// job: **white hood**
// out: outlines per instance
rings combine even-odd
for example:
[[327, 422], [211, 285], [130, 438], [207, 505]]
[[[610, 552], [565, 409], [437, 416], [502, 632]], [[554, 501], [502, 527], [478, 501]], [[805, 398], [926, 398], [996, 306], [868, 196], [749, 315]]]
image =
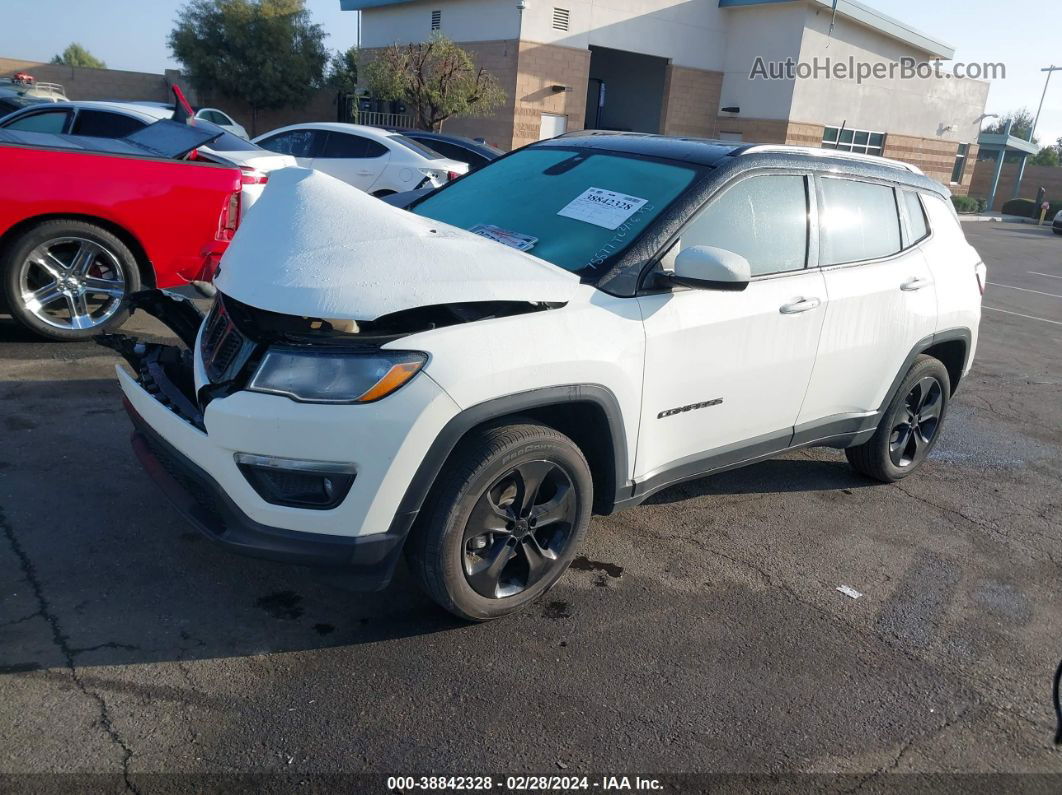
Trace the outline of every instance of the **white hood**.
[[537, 258], [463, 230], [398, 209], [325, 174], [299, 167], [273, 171], [263, 196], [242, 223], [223, 258], [216, 284], [220, 291], [254, 307], [291, 315], [369, 321], [394, 312], [428, 305], [484, 301], [568, 302], [580, 283], [577, 276]]

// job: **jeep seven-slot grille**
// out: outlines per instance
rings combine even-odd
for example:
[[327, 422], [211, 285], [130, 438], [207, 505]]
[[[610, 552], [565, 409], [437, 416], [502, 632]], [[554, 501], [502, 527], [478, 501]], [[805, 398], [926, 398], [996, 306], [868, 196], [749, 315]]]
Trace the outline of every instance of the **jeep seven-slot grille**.
[[207, 319], [201, 336], [200, 347], [201, 359], [208, 378], [214, 383], [230, 380], [238, 374], [255, 348], [255, 343], [244, 335], [236, 326], [225, 307], [220, 295], [216, 300]]

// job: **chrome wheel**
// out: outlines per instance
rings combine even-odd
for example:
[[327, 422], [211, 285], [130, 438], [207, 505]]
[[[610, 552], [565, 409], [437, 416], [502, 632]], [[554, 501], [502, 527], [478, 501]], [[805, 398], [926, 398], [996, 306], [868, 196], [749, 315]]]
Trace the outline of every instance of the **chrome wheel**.
[[944, 403], [943, 388], [938, 379], [932, 376], [926, 376], [915, 383], [894, 421], [889, 442], [889, 453], [892, 463], [898, 467], [908, 467], [918, 463], [925, 457], [938, 431]]
[[483, 597], [498, 599], [519, 594], [557, 569], [578, 517], [578, 505], [571, 477], [559, 464], [543, 460], [519, 464], [494, 481], [475, 504], [465, 528], [462, 551], [464, 574], [469, 585]]
[[85, 330], [103, 325], [120, 310], [127, 288], [126, 274], [116, 255], [103, 245], [82, 237], [62, 237], [49, 240], [35, 247], [21, 264], [18, 277], [18, 288], [24, 308], [45, 325], [62, 330]]

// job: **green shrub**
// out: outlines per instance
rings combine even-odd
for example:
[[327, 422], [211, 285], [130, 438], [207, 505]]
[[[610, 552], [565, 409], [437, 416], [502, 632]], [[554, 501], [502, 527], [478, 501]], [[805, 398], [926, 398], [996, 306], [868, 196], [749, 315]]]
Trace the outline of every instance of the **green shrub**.
[[[1012, 215], [1039, 220], [1041, 212], [1040, 205], [1031, 199], [1011, 199], [1003, 204], [1002, 213]], [[1050, 207], [1047, 212], [1046, 218], [1051, 219], [1060, 211], [1062, 211], [1062, 201], [1050, 201]]]
[[984, 203], [968, 196], [953, 196], [951, 198], [956, 211], [961, 214], [975, 213], [980, 211]]

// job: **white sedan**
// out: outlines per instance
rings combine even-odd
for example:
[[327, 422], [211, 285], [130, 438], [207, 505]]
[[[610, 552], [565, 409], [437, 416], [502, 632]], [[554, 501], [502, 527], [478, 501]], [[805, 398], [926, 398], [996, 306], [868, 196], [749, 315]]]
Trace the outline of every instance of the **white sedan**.
[[268, 150], [294, 157], [299, 165], [323, 172], [377, 197], [425, 187], [438, 187], [468, 171], [467, 163], [449, 159], [431, 149], [400, 134], [368, 126], [337, 122], [333, 123], [306, 123], [287, 126], [256, 137], [252, 142]]
[[215, 108], [200, 108], [196, 113], [196, 118], [210, 122], [243, 139], [249, 139], [249, 136], [245, 128], [234, 120], [231, 116], [220, 110]]

